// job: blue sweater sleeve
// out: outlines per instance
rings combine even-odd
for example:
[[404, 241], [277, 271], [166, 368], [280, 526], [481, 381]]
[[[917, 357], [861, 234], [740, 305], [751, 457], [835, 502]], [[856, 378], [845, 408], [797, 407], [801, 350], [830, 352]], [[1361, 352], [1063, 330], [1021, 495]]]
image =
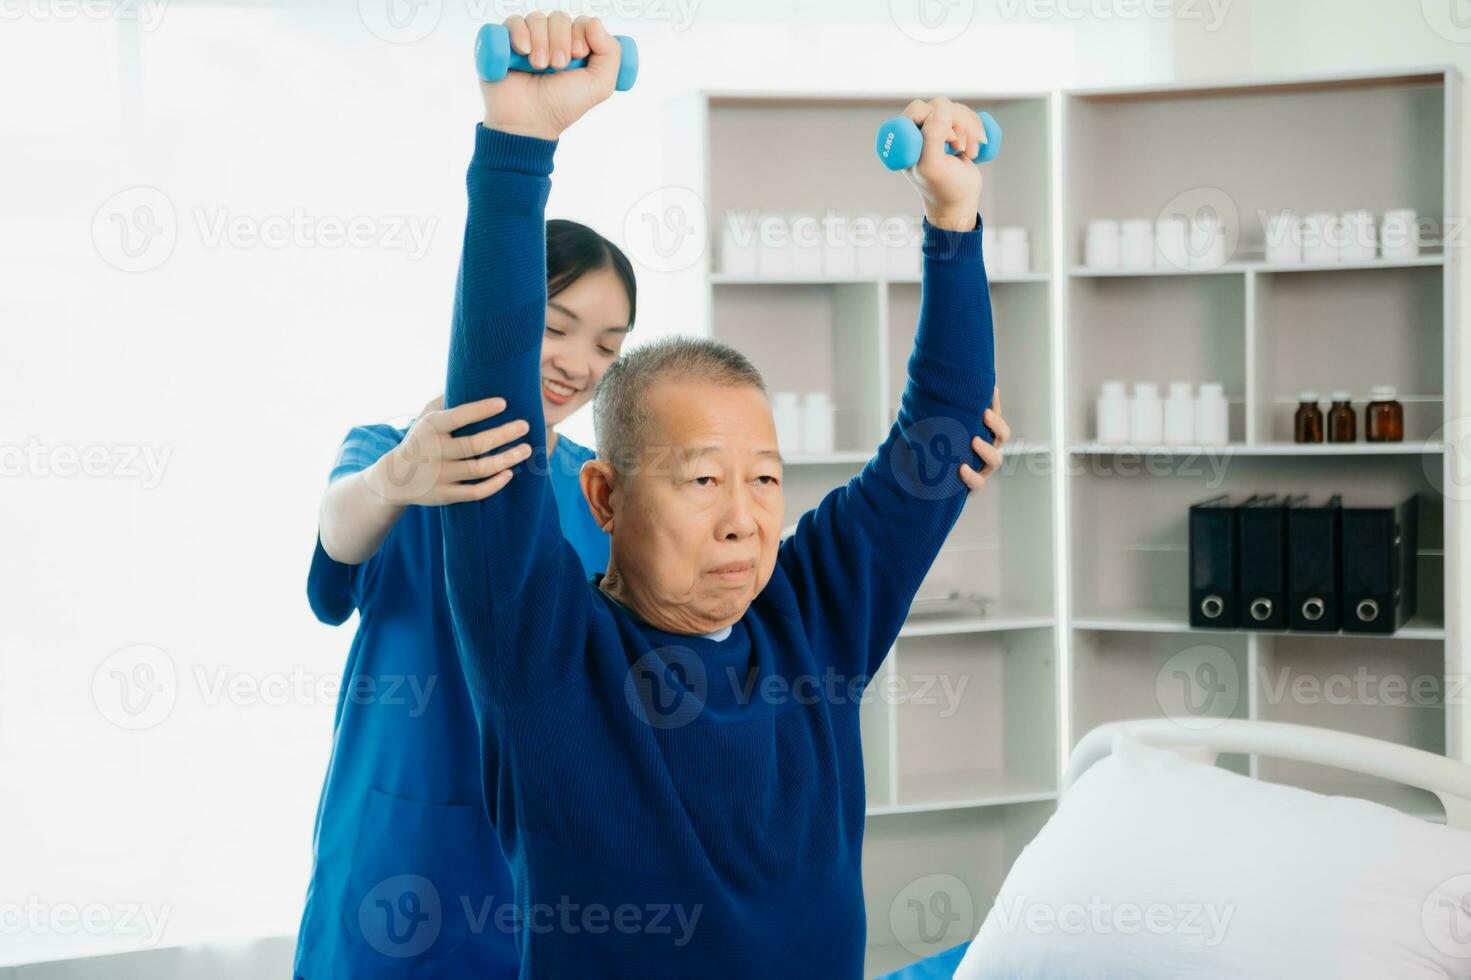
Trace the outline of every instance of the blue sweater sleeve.
[[994, 441], [981, 419], [990, 404], [996, 377], [990, 295], [981, 252], [981, 224], [965, 233], [939, 229], [924, 221], [922, 293], [918, 328], [898, 417], [884, 442], [860, 474], [801, 517], [794, 535], [783, 544], [778, 558], [792, 585], [799, 611], [819, 654], [846, 676], [873, 675], [903, 625], [913, 598], [959, 516], [968, 494], [957, 472], [962, 461], [982, 467], [969, 445], [973, 435]]
[[455, 639], [478, 712], [508, 710], [536, 700], [576, 675], [592, 603], [576, 554], [563, 537], [545, 459], [546, 433], [540, 393], [540, 355], [546, 304], [545, 213], [556, 142], [514, 135], [477, 126], [475, 150], [467, 175], [468, 211], [454, 305], [445, 401], [447, 408], [491, 396], [504, 397], [508, 407], [503, 415], [457, 431], [464, 436], [511, 419], [526, 420], [534, 465], [519, 464], [506, 488], [484, 500], [445, 506], [443, 513], [444, 552]]

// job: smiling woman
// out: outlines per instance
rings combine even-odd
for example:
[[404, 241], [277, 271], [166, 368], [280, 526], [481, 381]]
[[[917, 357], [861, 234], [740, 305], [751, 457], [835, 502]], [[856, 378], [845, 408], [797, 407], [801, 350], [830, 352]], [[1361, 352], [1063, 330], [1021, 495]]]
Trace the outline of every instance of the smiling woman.
[[[632, 328], [636, 313], [636, 288], [632, 265], [620, 249], [579, 223], [554, 218], [546, 222], [548, 282], [546, 331], [542, 347], [542, 392], [544, 413], [549, 430], [590, 400], [596, 384], [617, 356], [624, 337]], [[548, 431], [548, 446], [556, 445], [556, 433]]]

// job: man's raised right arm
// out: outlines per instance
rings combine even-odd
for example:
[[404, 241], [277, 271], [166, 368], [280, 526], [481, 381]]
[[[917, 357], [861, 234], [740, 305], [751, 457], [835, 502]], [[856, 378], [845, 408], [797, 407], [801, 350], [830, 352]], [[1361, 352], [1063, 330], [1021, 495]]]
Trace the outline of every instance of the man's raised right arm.
[[[574, 33], [592, 52], [587, 68], [546, 76], [512, 71], [504, 81], [483, 85], [487, 117], [476, 130], [475, 151], [467, 174], [468, 211], [455, 297], [445, 399], [447, 410], [499, 394], [507, 406], [500, 419], [525, 420], [528, 460], [490, 477], [504, 488], [482, 499], [444, 507], [443, 526], [447, 584], [457, 646], [478, 708], [506, 709], [532, 701], [573, 676], [586, 630], [592, 601], [576, 555], [564, 540], [545, 462], [546, 434], [540, 390], [540, 364], [546, 301], [545, 214], [554, 154], [561, 131], [614, 90], [619, 47], [595, 19]], [[572, 45], [571, 21], [554, 14], [535, 43]], [[473, 440], [497, 421], [489, 419], [455, 430], [456, 439]], [[513, 45], [529, 36], [524, 23], [509, 23]]]

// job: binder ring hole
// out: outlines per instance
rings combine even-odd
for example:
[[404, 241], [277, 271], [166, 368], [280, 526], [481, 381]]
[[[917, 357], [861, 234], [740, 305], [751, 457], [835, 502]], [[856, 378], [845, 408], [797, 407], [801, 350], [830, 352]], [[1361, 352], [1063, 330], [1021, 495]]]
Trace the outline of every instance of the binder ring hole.
[[1271, 600], [1264, 598], [1258, 598], [1251, 603], [1250, 612], [1254, 620], [1259, 621], [1264, 621], [1271, 615], [1272, 609], [1272, 604]]
[[1221, 616], [1224, 610], [1224, 603], [1220, 596], [1211, 595], [1204, 598], [1201, 603], [1201, 609], [1205, 616], [1213, 619]]
[[1322, 599], [1314, 597], [1305, 600], [1302, 606], [1302, 614], [1305, 619], [1309, 621], [1316, 621], [1321, 619], [1325, 613], [1325, 604]]
[[1357, 604], [1356, 612], [1360, 620], [1364, 622], [1372, 622], [1378, 617], [1379, 609], [1377, 602], [1371, 599], [1366, 599]]

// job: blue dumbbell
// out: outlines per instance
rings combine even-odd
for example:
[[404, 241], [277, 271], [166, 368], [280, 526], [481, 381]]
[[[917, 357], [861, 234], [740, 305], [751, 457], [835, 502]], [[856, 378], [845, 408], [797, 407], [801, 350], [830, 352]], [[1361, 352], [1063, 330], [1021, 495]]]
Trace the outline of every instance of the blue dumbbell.
[[[890, 170], [904, 170], [916, 165], [921, 155], [923, 140], [919, 126], [906, 116], [898, 116], [883, 123], [879, 128], [876, 141], [876, 152], [882, 163]], [[1003, 132], [992, 116], [986, 112], [980, 112], [979, 117], [982, 122], [987, 142], [979, 146], [974, 162], [985, 163], [995, 159], [1000, 152]], [[956, 152], [948, 142], [945, 148], [947, 153], [955, 156]]]
[[[479, 77], [486, 82], [501, 81], [510, 70], [531, 73], [549, 73], [586, 67], [587, 58], [572, 59], [563, 68], [534, 68], [526, 56], [512, 51], [508, 30], [501, 24], [490, 23], [482, 26], [478, 33], [475, 46], [475, 61]], [[638, 73], [638, 51], [633, 38], [617, 34], [616, 39], [623, 50], [616, 85], [618, 92], [632, 89]]]

